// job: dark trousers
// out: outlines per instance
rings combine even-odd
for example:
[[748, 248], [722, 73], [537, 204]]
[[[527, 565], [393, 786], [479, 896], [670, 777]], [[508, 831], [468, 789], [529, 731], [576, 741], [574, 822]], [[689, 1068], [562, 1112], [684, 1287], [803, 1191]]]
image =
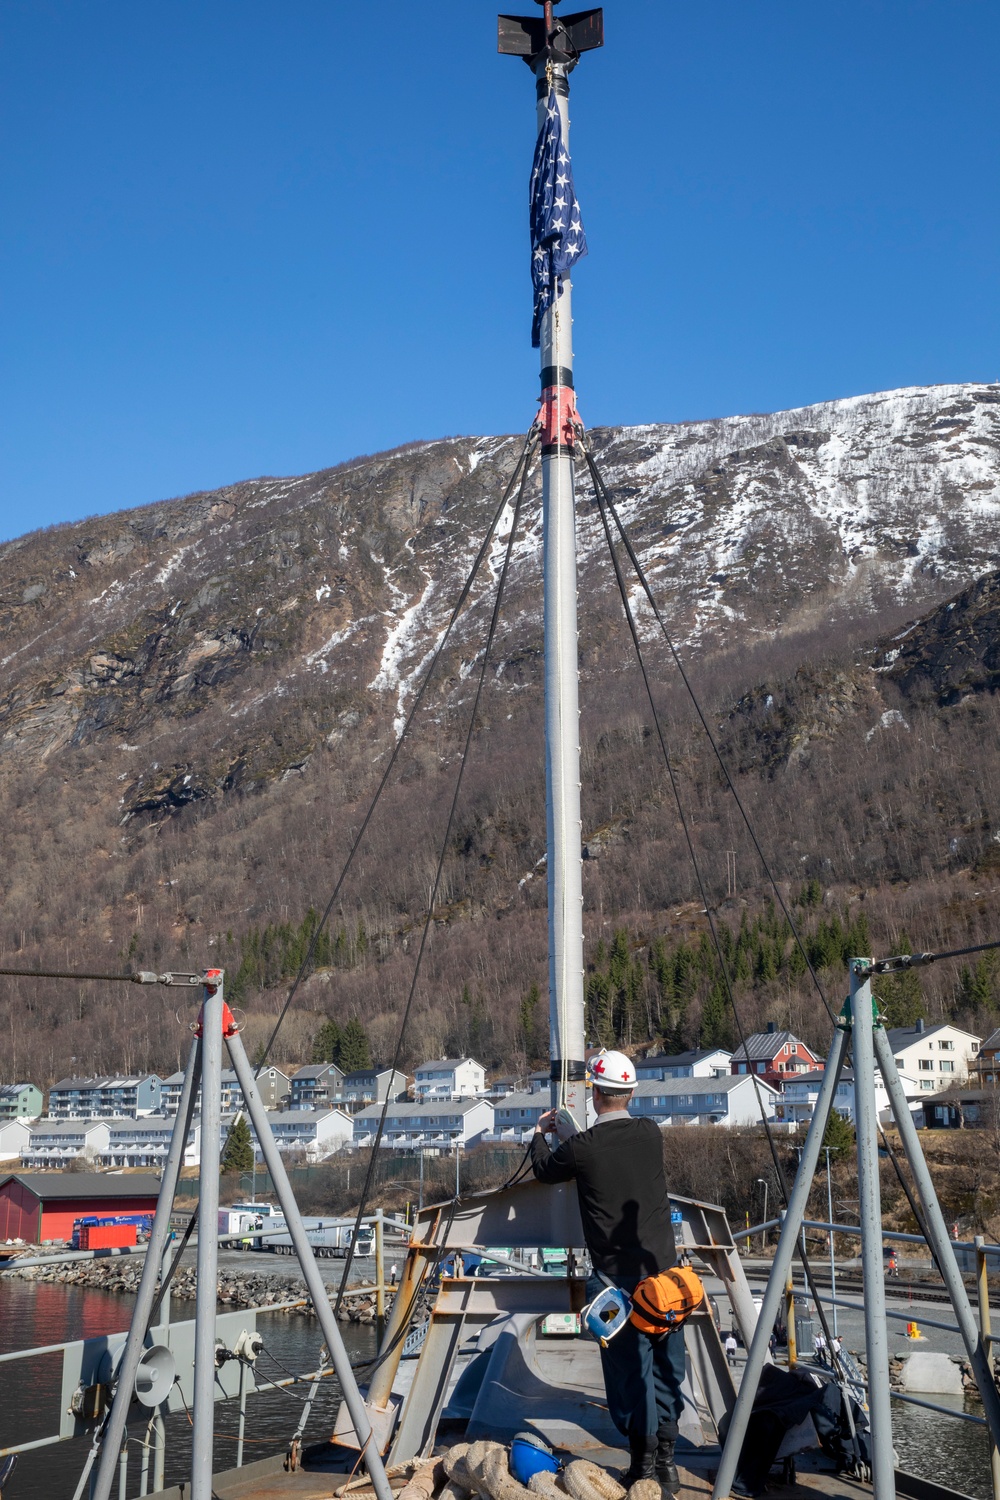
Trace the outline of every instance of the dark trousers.
[[[683, 1404], [682, 1385], [685, 1373], [684, 1331], [653, 1337], [641, 1332], [629, 1321], [601, 1350], [602, 1367], [610, 1415], [619, 1431], [628, 1438], [646, 1438], [650, 1443], [658, 1435], [676, 1439]], [[586, 1287], [588, 1300], [596, 1296], [606, 1283], [593, 1276]], [[635, 1283], [622, 1285], [622, 1289], [630, 1294]]]

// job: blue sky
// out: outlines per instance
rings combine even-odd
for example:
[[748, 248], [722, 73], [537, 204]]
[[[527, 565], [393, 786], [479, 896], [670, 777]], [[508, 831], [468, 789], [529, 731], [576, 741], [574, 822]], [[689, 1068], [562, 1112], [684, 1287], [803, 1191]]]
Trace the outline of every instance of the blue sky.
[[[526, 188], [534, 137], [533, 79], [522, 62], [495, 55], [495, 3], [343, 0], [3, 0], [0, 20], [0, 536], [267, 473], [300, 473], [417, 438], [524, 429], [535, 407], [538, 356], [531, 350]], [[885, 387], [1000, 377], [997, 298], [1000, 7], [995, 0], [840, 0], [826, 7], [775, 0], [606, 0], [606, 49], [588, 55], [572, 78], [573, 162], [591, 252], [575, 274], [577, 370], [582, 415], [589, 424], [677, 420], [796, 405]]]

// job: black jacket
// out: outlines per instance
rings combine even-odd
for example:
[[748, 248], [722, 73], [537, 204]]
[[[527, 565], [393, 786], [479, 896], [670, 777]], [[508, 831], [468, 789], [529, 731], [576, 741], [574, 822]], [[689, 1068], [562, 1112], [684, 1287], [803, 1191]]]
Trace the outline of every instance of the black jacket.
[[534, 1175], [540, 1182], [553, 1183], [576, 1180], [584, 1237], [595, 1268], [619, 1285], [673, 1267], [677, 1258], [664, 1172], [660, 1128], [650, 1119], [635, 1119], [623, 1112], [620, 1119], [607, 1119], [563, 1142], [553, 1152], [544, 1136], [537, 1132], [532, 1139], [531, 1158]]

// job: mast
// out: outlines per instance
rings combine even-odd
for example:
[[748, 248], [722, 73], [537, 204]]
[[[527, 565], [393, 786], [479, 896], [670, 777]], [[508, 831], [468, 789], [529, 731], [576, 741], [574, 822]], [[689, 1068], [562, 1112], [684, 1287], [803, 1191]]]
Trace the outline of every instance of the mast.
[[[541, 432], [544, 598], [544, 659], [550, 1043], [552, 1104], [568, 1108], [582, 1129], [586, 1125], [582, 865], [578, 683], [577, 581], [574, 472], [576, 408], [573, 367], [571, 282], [561, 275], [540, 325]], [[562, 146], [568, 170], [569, 74], [583, 51], [603, 44], [603, 21], [600, 9], [555, 19], [552, 6], [560, 0], [535, 0], [544, 7], [542, 17], [499, 16], [499, 51], [523, 57], [536, 77], [537, 124], [541, 138], [553, 97], [560, 116]]]

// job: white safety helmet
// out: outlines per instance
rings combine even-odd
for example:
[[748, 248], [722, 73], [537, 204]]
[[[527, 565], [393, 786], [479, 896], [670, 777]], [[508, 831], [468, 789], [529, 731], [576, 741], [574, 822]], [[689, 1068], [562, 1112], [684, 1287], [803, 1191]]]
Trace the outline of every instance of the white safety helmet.
[[603, 1049], [591, 1057], [587, 1066], [587, 1075], [590, 1083], [604, 1092], [612, 1093], [621, 1092], [630, 1092], [635, 1088], [637, 1080], [636, 1072], [633, 1064], [627, 1056], [618, 1051]]

